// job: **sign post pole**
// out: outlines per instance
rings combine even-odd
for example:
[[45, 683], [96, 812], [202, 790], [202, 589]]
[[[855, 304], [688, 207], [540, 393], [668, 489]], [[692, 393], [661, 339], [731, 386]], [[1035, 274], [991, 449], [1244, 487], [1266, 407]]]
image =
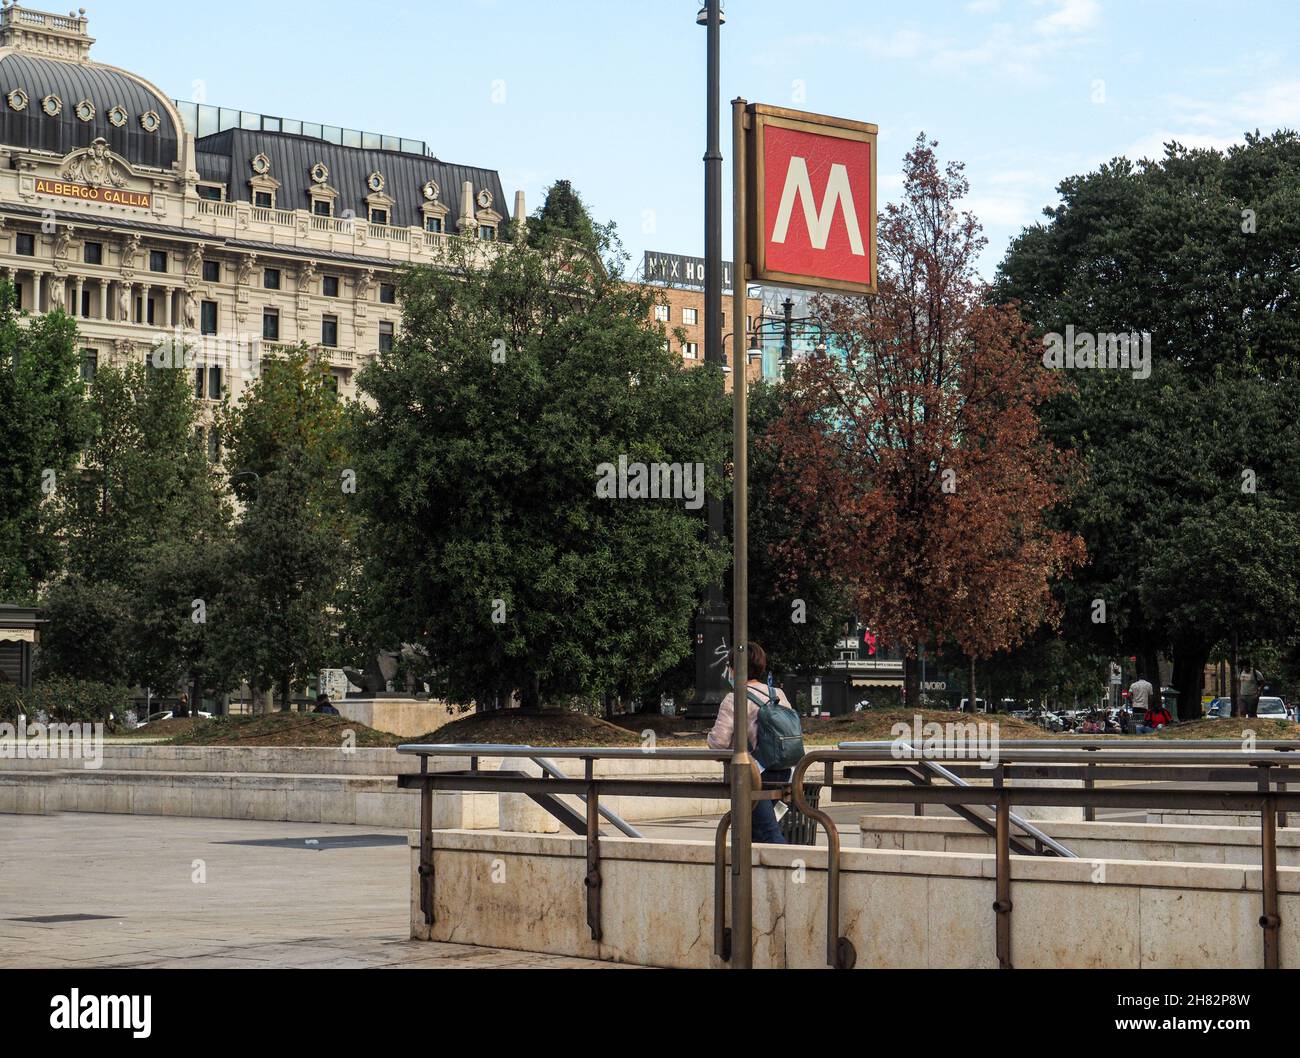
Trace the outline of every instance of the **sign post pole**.
[[733, 258], [736, 264], [733, 285], [733, 344], [732, 367], [734, 407], [733, 416], [733, 507], [734, 541], [733, 549], [734, 745], [732, 764], [732, 902], [731, 965], [736, 968], [752, 967], [752, 790], [758, 770], [748, 747], [747, 647], [748, 643], [747, 512], [747, 369], [744, 327], [747, 285], [746, 276], [746, 101], [737, 99], [733, 103]]
[[731, 877], [732, 887], [731, 966], [750, 969], [753, 961], [752, 812], [755, 791], [761, 792], [760, 770], [748, 746], [748, 548], [746, 294], [750, 279], [856, 294], [875, 292], [876, 125], [748, 103], [739, 97], [733, 101], [733, 355], [733, 599], [734, 737], [731, 767]]

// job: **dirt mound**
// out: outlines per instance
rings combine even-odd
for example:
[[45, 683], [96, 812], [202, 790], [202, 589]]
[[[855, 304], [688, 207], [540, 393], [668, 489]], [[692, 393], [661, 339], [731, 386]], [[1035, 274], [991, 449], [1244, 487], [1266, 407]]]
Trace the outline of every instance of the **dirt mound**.
[[[349, 731], [355, 738], [355, 745], [363, 747], [379, 747], [394, 746], [406, 740], [385, 732], [378, 731], [342, 717], [307, 713], [271, 713], [260, 716], [215, 717], [207, 720], [200, 720], [170, 740], [171, 745], [232, 745], [310, 747], [337, 747], [343, 743]], [[151, 724], [143, 730], [147, 732], [155, 726]]]
[[[896, 724], [906, 724], [912, 737], [923, 737], [923, 732], [913, 731], [918, 710], [898, 709], [874, 709], [828, 717], [804, 718], [805, 741], [818, 744], [832, 744], [842, 741], [881, 741], [896, 738], [893, 729]], [[1049, 733], [1037, 725], [1002, 714], [964, 714], [949, 710], [920, 710], [922, 723], [979, 723], [996, 724], [1000, 739], [1021, 739], [1049, 737]]]
[[1243, 739], [1242, 731], [1253, 731], [1255, 740], [1300, 740], [1300, 725], [1290, 721], [1244, 717], [1219, 719], [1204, 719], [1175, 724], [1163, 730], [1158, 737], [1177, 740], [1198, 739], [1220, 739], [1226, 742], [1240, 743]]
[[636, 746], [641, 744], [639, 734], [599, 718], [577, 713], [509, 709], [472, 714], [453, 720], [420, 739], [411, 741], [449, 743], [513, 744], [535, 746]]

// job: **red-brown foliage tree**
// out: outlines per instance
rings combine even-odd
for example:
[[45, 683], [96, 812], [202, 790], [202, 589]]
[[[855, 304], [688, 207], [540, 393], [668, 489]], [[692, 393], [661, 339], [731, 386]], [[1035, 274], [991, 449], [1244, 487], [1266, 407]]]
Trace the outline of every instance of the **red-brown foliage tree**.
[[776, 550], [792, 570], [822, 563], [849, 578], [862, 621], [905, 652], [908, 704], [919, 704], [918, 647], [955, 645], [972, 660], [972, 709], [974, 660], [1017, 644], [1041, 624], [1058, 618], [1051, 582], [1084, 558], [1082, 540], [1049, 527], [1045, 514], [1063, 498], [1072, 462], [1043, 436], [1037, 409], [1062, 382], [1048, 369], [1015, 307], [987, 305], [974, 263], [985, 242], [977, 219], [956, 207], [968, 189], [960, 162], [942, 167], [923, 134], [906, 158], [903, 202], [887, 206], [880, 219], [877, 296], [820, 298], [817, 309], [834, 335], [831, 354], [799, 361], [787, 374], [794, 406], [767, 438], [779, 457], [775, 486], [799, 531]]

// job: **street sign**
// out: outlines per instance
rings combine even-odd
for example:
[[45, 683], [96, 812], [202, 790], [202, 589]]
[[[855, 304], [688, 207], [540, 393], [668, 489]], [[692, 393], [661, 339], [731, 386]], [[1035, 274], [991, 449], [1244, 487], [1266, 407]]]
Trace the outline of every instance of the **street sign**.
[[750, 281], [862, 294], [876, 292], [877, 125], [751, 103], [747, 137], [748, 186], [747, 211]]

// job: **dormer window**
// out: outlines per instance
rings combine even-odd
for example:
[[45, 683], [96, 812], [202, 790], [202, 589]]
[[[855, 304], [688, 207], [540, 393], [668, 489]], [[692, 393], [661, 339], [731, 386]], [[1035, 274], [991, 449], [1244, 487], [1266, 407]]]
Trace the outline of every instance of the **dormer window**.
[[309, 171], [311, 185], [308, 190], [311, 201], [311, 212], [315, 217], [333, 217], [335, 203], [339, 192], [329, 185], [330, 173], [329, 168], [322, 162], [316, 162]]
[[427, 232], [441, 234], [446, 230], [446, 219], [449, 209], [445, 203], [441, 201], [441, 189], [435, 180], [429, 180], [422, 187], [421, 192], [422, 196], [421, 211], [424, 218], [424, 227]]
[[386, 192], [386, 182], [382, 173], [374, 170], [367, 179], [366, 184], [368, 193], [365, 198], [369, 222], [374, 225], [389, 226], [392, 222], [392, 208], [396, 203]]
[[504, 217], [494, 209], [494, 196], [490, 190], [483, 188], [477, 193], [476, 200], [478, 208], [474, 218], [477, 223], [478, 238], [483, 241], [496, 241], [498, 227]]
[[260, 153], [251, 159], [249, 164], [253, 174], [248, 183], [252, 193], [252, 200], [255, 208], [264, 209], [275, 209], [277, 193], [281, 185], [271, 174], [271, 164], [267, 155]]

